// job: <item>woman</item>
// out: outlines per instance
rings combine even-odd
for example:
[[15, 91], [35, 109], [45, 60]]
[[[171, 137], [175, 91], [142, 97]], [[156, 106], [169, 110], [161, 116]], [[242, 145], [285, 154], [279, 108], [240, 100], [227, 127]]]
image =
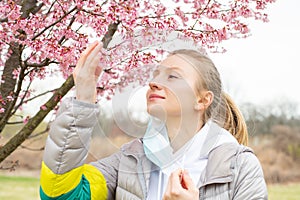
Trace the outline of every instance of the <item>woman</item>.
[[267, 190], [260, 164], [250, 148], [240, 144], [247, 144], [248, 137], [245, 123], [239, 111], [229, 97], [223, 93], [219, 73], [210, 59], [195, 51], [189, 50], [179, 50], [171, 53], [155, 70], [147, 94], [147, 111], [152, 117], [148, 125], [147, 131], [142, 139], [136, 139], [122, 146], [120, 151], [108, 157], [89, 164], [84, 164], [87, 154], [91, 131], [97, 120], [98, 107], [94, 104], [96, 97], [96, 82], [103, 68], [98, 66], [102, 47], [100, 43], [96, 42], [84, 51], [78, 62], [73, 74], [76, 88], [76, 99], [72, 98], [66, 99], [61, 106], [56, 119], [53, 123], [47, 141], [41, 173], [41, 186], [40, 193], [41, 199], [144, 199], [148, 200], [213, 199], [267, 199]]

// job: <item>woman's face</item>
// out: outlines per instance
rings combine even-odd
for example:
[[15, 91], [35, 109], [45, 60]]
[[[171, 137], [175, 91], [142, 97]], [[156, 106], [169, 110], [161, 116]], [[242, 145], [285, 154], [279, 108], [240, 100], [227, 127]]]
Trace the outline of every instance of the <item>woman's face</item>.
[[164, 61], [163, 60], [157, 68], [153, 73], [153, 80], [149, 84], [149, 88], [147, 92], [147, 110], [150, 115], [157, 117], [163, 120], [167, 117], [176, 117], [189, 115], [190, 113], [195, 112], [194, 108], [199, 98], [196, 91], [196, 85], [199, 79], [196, 70], [190, 64], [180, 57], [176, 55], [168, 56]]

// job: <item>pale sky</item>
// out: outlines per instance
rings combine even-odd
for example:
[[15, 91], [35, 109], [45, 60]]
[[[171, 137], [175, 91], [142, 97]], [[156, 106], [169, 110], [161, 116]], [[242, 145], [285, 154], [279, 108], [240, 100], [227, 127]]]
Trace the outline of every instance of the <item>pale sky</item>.
[[277, 99], [286, 99], [300, 103], [300, 62], [299, 64], [300, 53], [299, 49], [300, 45], [300, 0], [278, 0], [269, 7], [268, 11], [270, 22], [266, 23], [258, 22], [250, 25], [252, 36], [245, 39], [233, 40], [228, 41], [225, 46], [228, 51], [224, 54], [210, 54], [221, 74], [225, 88], [238, 102], [251, 102], [257, 104], [270, 102]]

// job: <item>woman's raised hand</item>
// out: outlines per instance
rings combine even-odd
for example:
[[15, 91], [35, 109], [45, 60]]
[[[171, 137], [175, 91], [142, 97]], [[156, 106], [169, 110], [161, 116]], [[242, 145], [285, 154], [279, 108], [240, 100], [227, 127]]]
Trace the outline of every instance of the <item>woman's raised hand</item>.
[[163, 197], [163, 200], [198, 200], [199, 198], [199, 190], [194, 184], [192, 180], [187, 171], [181, 169], [175, 170], [177, 171], [172, 172], [169, 178], [167, 188], [165, 193]]
[[103, 66], [99, 66], [100, 64], [100, 59], [102, 55], [101, 50], [103, 49], [103, 45], [101, 42], [95, 41], [97, 42], [92, 43], [81, 55], [73, 72], [73, 75], [75, 84], [76, 96], [77, 100], [78, 100], [90, 103], [95, 103], [96, 99], [97, 92], [96, 90], [96, 86], [98, 78], [102, 72]]

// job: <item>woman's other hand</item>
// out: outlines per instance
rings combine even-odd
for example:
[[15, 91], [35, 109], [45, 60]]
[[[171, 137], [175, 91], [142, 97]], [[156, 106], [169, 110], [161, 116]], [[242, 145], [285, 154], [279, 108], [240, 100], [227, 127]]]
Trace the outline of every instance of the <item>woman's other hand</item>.
[[103, 66], [99, 66], [100, 64], [100, 59], [102, 55], [101, 51], [103, 48], [103, 46], [101, 42], [95, 41], [97, 42], [92, 43], [81, 55], [73, 72], [73, 75], [75, 84], [76, 92], [76, 96], [77, 100], [78, 100], [90, 103], [95, 103], [96, 99], [97, 92], [96, 90], [96, 86], [98, 78], [102, 72]]
[[163, 200], [198, 200], [199, 198], [199, 190], [194, 184], [192, 180], [187, 171], [181, 169], [175, 170], [177, 171], [172, 172], [169, 178], [167, 188], [165, 193], [163, 197]]

